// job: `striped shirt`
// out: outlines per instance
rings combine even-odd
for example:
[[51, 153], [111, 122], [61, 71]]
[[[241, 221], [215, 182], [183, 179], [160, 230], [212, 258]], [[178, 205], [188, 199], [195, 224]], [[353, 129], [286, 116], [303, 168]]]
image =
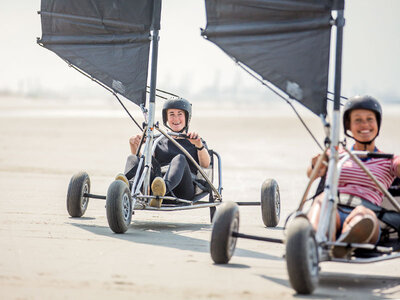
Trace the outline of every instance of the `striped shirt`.
[[[379, 206], [381, 205], [384, 195], [369, 177], [353, 160], [349, 159], [343, 165], [339, 180], [338, 188], [340, 193], [353, 195], [369, 201]], [[364, 164], [385, 188], [389, 188], [394, 180], [397, 176], [397, 168], [400, 163], [400, 156], [396, 156], [392, 159], [373, 158], [366, 160]]]

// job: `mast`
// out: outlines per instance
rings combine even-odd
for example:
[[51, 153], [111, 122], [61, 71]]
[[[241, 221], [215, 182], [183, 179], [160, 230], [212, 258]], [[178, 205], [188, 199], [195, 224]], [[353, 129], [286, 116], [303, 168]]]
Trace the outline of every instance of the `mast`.
[[145, 167], [148, 167], [148, 171], [144, 183], [144, 194], [148, 194], [150, 182], [150, 175], [152, 156], [152, 150], [154, 138], [154, 131], [155, 109], [156, 84], [157, 78], [158, 49], [159, 35], [159, 28], [160, 30], [159, 22], [155, 21], [160, 19], [160, 16], [156, 16], [160, 13], [161, 7], [161, 0], [154, 0], [153, 27], [153, 33], [151, 37], [151, 49], [152, 53], [151, 58], [150, 81], [149, 106], [148, 123], [146, 135], [147, 137], [146, 143], [148, 147], [144, 148], [148, 150], [145, 154]]
[[336, 30], [335, 68], [334, 77], [334, 101], [332, 117], [332, 125], [330, 135], [330, 151], [331, 153], [328, 168], [327, 179], [325, 185], [325, 197], [322, 204], [318, 230], [317, 231], [317, 241], [325, 241], [328, 235], [331, 240], [333, 232], [328, 232], [329, 228], [335, 228], [331, 223], [335, 222], [336, 206], [335, 198], [337, 197], [338, 181], [339, 175], [337, 171], [338, 155], [340, 124], [340, 102], [341, 84], [342, 62], [343, 34], [343, 28], [345, 23], [344, 14], [344, 0], [335, 0], [334, 9], [337, 10], [337, 16], [335, 20]]

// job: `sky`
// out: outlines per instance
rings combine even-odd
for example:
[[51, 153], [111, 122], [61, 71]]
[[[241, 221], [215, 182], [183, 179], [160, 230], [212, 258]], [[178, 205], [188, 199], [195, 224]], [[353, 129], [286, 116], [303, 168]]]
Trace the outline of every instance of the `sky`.
[[[215, 97], [221, 99], [237, 96], [258, 99], [270, 99], [276, 97], [264, 87], [242, 70], [225, 54], [216, 46], [201, 37], [200, 28], [205, 28], [206, 20], [203, 0], [163, 0], [163, 4], [160, 35], [157, 86], [185, 97], [204, 100]], [[400, 18], [396, 15], [400, 8], [400, 0], [347, 0], [345, 12], [346, 24], [344, 31], [342, 94], [348, 96], [359, 94], [369, 94], [385, 101], [397, 101], [400, 105], [400, 86], [398, 82], [400, 75]], [[37, 45], [36, 38], [41, 36], [40, 18], [37, 12], [40, 8], [40, 0], [21, 0], [17, 1], [0, 1], [0, 28], [2, 28], [2, 37], [0, 41], [0, 92], [5, 91], [32, 95], [45, 93], [51, 95], [62, 95], [72, 97], [83, 95], [91, 95], [100, 96], [105, 93], [101, 88], [71, 68], [53, 53]]]

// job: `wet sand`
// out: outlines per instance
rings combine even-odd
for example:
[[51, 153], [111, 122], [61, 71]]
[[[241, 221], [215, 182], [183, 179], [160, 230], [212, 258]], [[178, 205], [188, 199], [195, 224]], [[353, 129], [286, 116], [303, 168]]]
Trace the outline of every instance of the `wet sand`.
[[[129, 230], [120, 236], [109, 229], [103, 200], [91, 200], [83, 218], [70, 218], [66, 209], [66, 192], [71, 175], [82, 170], [87, 171], [91, 179], [91, 192], [104, 195], [115, 175], [122, 170], [129, 150], [128, 137], [139, 132], [115, 102], [105, 101], [94, 104], [64, 102], [41, 99], [26, 100], [3, 97], [0, 101], [0, 291], [0, 299], [108, 299], [120, 296], [136, 299], [287, 299], [298, 298], [288, 282], [283, 245], [239, 239], [235, 253], [229, 265], [214, 265], [208, 252], [211, 230], [208, 208], [179, 212], [136, 212]], [[260, 207], [240, 207], [240, 232], [278, 238], [284, 238], [282, 227], [286, 218], [296, 207], [307, 182], [305, 171], [310, 156], [318, 152], [318, 148], [292, 112], [289, 107], [261, 105], [252, 111], [246, 107], [229, 104], [207, 105], [195, 104], [192, 130], [199, 132], [222, 157], [223, 169], [223, 201], [259, 201], [260, 187], [265, 178], [275, 178], [280, 185], [282, 208], [281, 221], [276, 229], [267, 229], [263, 226]], [[321, 263], [320, 285], [312, 296], [300, 298], [325, 299], [400, 299], [400, 259], [372, 264], [358, 265], [331, 263]], [[377, 143], [384, 151], [400, 153], [399, 122], [399, 108], [389, 108], [384, 118], [382, 133]], [[322, 142], [322, 130], [319, 119], [305, 112], [305, 120]]]

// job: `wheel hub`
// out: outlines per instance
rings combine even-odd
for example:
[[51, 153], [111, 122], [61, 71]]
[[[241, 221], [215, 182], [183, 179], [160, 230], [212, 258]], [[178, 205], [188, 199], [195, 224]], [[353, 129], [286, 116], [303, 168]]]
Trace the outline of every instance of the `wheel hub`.
[[127, 222], [130, 216], [131, 212], [131, 207], [129, 197], [126, 193], [123, 196], [122, 202], [123, 208], [124, 221]]
[[275, 189], [275, 203], [276, 215], [279, 216], [280, 216], [280, 197], [279, 190], [277, 189]]
[[314, 239], [310, 236], [308, 240], [308, 248], [309, 252], [308, 255], [309, 259], [308, 260], [310, 273], [312, 277], [314, 277], [318, 276], [318, 260], [316, 244]]
[[233, 221], [232, 221], [230, 233], [231, 233], [229, 237], [228, 246], [229, 256], [232, 256], [236, 245], [237, 237], [232, 236], [232, 232], [238, 232], [239, 226], [239, 221], [237, 217], [235, 217]]
[[[81, 209], [84, 210], [85, 210], [86, 207], [88, 203], [88, 197], [82, 197], [81, 205]], [[83, 191], [82, 195], [89, 193], [89, 187], [87, 183], [85, 183], [83, 189]]]

